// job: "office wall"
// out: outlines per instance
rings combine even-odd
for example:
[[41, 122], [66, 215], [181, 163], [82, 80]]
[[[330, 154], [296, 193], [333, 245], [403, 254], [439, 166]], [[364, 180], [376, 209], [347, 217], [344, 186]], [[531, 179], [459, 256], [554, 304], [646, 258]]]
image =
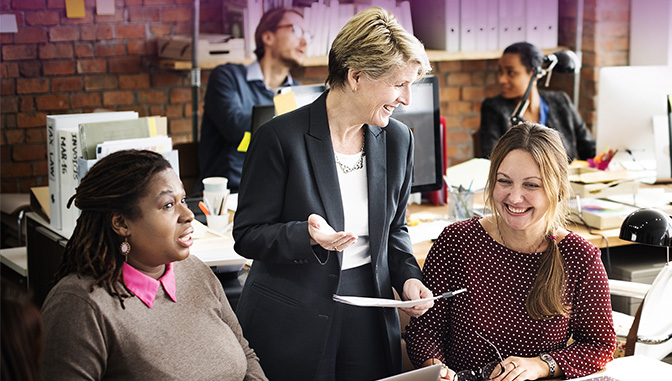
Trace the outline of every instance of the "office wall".
[[[141, 116], [164, 115], [168, 117], [170, 133], [176, 142], [191, 141], [191, 88], [187, 71], [175, 71], [158, 68], [156, 55], [156, 38], [160, 36], [191, 33], [191, 0], [117, 0], [115, 16], [95, 16], [95, 0], [86, 0], [86, 16], [82, 19], [66, 19], [64, 0], [1, 0], [0, 12], [16, 14], [19, 32], [14, 34], [0, 34], [0, 163], [1, 193], [28, 192], [30, 187], [47, 185], [46, 140], [45, 127], [46, 115], [54, 113], [88, 112], [98, 108], [138, 111]], [[442, 113], [449, 120], [447, 153], [452, 165], [473, 157], [471, 134], [478, 128], [480, 104], [485, 97], [496, 94], [496, 60], [433, 62], [441, 86]], [[629, 0], [585, 0], [585, 7], [580, 112], [590, 124], [594, 119], [596, 79], [597, 67], [628, 64]], [[200, 32], [205, 33], [222, 33], [223, 0], [200, 0]], [[577, 0], [560, 0], [560, 45], [574, 47]], [[326, 67], [311, 67], [297, 70], [296, 75], [307, 83], [322, 82], [326, 75]], [[556, 76], [552, 87], [566, 89], [571, 95], [573, 79]], [[209, 71], [202, 71], [201, 101], [206, 88]]]

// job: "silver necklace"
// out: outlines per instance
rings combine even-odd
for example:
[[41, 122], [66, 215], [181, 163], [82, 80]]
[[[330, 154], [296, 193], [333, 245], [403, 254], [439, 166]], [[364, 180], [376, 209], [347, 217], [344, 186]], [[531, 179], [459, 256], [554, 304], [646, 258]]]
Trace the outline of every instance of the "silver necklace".
[[[509, 248], [509, 247], [504, 239], [503, 235], [500, 228], [500, 227], [498, 223], [496, 224], [498, 233], [501, 240], [505, 247]], [[541, 241], [537, 246], [531, 253], [536, 253], [545, 241], [546, 237], [544, 236]]]
[[359, 152], [359, 157], [358, 159], [353, 166], [349, 166], [343, 163], [339, 160], [338, 155], [335, 154], [335, 160], [338, 165], [343, 173], [346, 174], [353, 171], [358, 170], [363, 168], [364, 159], [365, 153], [364, 149], [365, 145], [364, 136], [363, 138], [362, 149], [360, 153]]

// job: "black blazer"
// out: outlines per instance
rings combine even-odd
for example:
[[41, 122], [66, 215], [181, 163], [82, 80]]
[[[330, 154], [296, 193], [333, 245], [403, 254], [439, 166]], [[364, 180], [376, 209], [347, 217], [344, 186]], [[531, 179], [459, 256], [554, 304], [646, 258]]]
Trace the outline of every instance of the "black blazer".
[[[586, 160], [595, 156], [596, 148], [596, 142], [567, 95], [563, 92], [539, 90], [540, 96], [545, 100], [549, 107], [547, 126], [557, 130], [560, 134], [568, 156], [569, 161], [576, 159]], [[500, 95], [485, 99], [481, 107], [480, 137], [482, 156], [488, 158], [496, 142], [511, 126], [509, 120], [517, 105], [517, 101], [513, 99], [507, 99]]]
[[[261, 360], [262, 366], [270, 380], [314, 380], [328, 335], [336, 304], [332, 299], [339, 282], [342, 254], [310, 246], [307, 217], [313, 213], [323, 216], [336, 231], [344, 229], [344, 217], [335, 161], [326, 111], [326, 91], [314, 103], [293, 112], [275, 118], [260, 128], [253, 137], [245, 160], [233, 232], [236, 252], [254, 260], [237, 307], [237, 313], [245, 335]], [[366, 126], [366, 154], [369, 206], [370, 249], [377, 297], [394, 298], [392, 286], [401, 294], [403, 283], [410, 278], [423, 279], [414, 254], [404, 218], [411, 185], [413, 158], [413, 138], [410, 129], [392, 118], [387, 127]], [[380, 308], [385, 323], [387, 356], [390, 374], [399, 373], [401, 369], [400, 327], [396, 309]]]

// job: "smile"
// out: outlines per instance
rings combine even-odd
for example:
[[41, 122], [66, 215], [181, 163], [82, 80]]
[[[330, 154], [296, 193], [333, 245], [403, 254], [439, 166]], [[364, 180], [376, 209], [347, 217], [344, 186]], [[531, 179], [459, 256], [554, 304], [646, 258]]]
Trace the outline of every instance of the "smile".
[[390, 113], [392, 113], [395, 109], [396, 107], [389, 105], [384, 105], [383, 108]]
[[515, 208], [507, 204], [505, 204], [506, 209], [511, 213], [514, 214], [523, 214], [528, 211], [532, 209], [531, 207], [525, 208]]

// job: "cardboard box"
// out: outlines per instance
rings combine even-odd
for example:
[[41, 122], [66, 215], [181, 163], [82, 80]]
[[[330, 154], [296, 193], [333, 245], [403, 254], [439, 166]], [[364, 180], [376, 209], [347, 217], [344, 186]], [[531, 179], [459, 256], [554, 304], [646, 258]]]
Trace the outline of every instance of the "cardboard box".
[[[238, 38], [233, 38], [229, 35], [207, 34], [202, 34], [199, 36], [198, 51], [198, 57], [199, 63], [214, 62], [225, 62], [245, 59], [245, 44], [244, 39]], [[158, 53], [159, 57], [187, 61], [192, 61], [192, 37], [187, 35], [177, 35], [158, 38]]]
[[569, 179], [573, 195], [577, 195], [583, 198], [603, 198], [614, 195], [627, 194], [636, 194], [639, 188], [639, 181], [635, 179], [636, 175], [630, 171], [624, 170], [603, 171], [587, 167], [570, 168]]

